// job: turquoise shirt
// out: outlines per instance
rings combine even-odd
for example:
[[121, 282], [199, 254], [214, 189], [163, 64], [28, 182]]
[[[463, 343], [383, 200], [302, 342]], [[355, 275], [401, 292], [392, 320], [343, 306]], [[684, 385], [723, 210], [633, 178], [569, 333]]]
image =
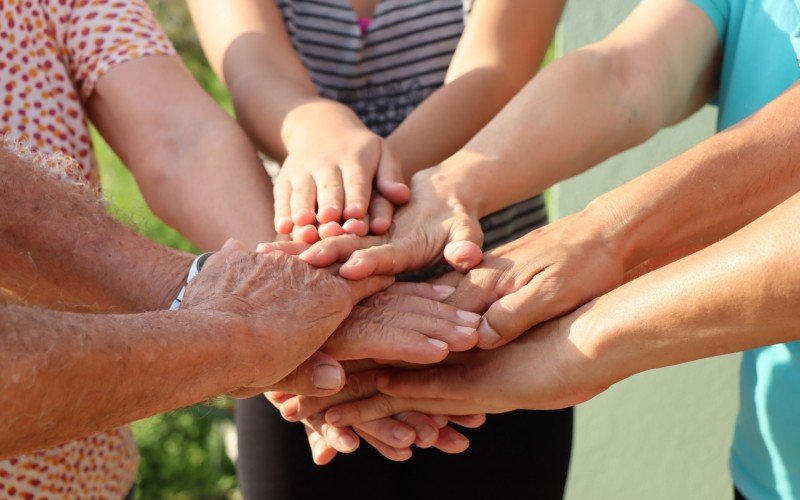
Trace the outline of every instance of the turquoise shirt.
[[[730, 465], [734, 482], [744, 496], [750, 499], [800, 498], [800, 341], [745, 352], [742, 360], [740, 383], [740, 410], [737, 418]], [[800, 79], [800, 0], [691, 0], [706, 13], [716, 28], [723, 50], [721, 81], [717, 101], [719, 108], [718, 128], [724, 130], [759, 110]], [[796, 115], [800, 121], [800, 108]]]

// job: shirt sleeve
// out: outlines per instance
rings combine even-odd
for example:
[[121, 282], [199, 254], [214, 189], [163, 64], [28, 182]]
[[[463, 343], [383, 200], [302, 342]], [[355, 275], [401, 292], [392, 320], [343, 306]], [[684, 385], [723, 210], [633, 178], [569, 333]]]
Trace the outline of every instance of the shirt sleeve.
[[729, 0], [691, 0], [691, 2], [699, 7], [709, 18], [716, 29], [719, 42], [723, 44], [729, 19], [729, 15], [730, 9], [729, 4]]
[[144, 0], [75, 0], [70, 10], [65, 39], [65, 46], [70, 71], [76, 87], [79, 91], [81, 100], [85, 102], [90, 97], [99, 78], [115, 66], [131, 60], [150, 55], [175, 55], [175, 49], [162, 29]]

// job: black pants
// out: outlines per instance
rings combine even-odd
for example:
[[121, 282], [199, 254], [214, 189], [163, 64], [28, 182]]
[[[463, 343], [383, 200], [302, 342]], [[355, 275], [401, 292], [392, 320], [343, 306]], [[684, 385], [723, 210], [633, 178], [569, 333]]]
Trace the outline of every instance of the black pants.
[[512, 495], [535, 499], [559, 499], [563, 497], [571, 450], [573, 418], [572, 409], [556, 411], [520, 411], [499, 415], [490, 415], [486, 424], [478, 429], [464, 431], [470, 440], [470, 449], [459, 455], [448, 455], [434, 449], [414, 449], [414, 455], [408, 462], [390, 462], [364, 442], [353, 454], [340, 454], [327, 466], [318, 466], [313, 463], [302, 425], [286, 423], [270, 404], [262, 396], [237, 403], [236, 415], [239, 443], [238, 471], [241, 490], [246, 500], [279, 499], [311, 499], [327, 494], [352, 500], [364, 498], [449, 498], [472, 499], [501, 498]]

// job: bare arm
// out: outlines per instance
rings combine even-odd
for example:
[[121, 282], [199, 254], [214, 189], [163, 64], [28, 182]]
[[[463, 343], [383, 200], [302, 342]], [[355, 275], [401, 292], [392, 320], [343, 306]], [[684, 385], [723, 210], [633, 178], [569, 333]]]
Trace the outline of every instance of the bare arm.
[[493, 0], [476, 2], [449, 68], [444, 86], [436, 91], [411, 113], [401, 125], [389, 136], [388, 141], [402, 162], [406, 181], [419, 170], [439, 163], [462, 147], [514, 96], [537, 71], [548, 49], [565, 2], [561, 0]]
[[273, 240], [271, 183], [258, 158], [254, 147], [240, 128], [199, 86], [177, 57], [149, 56], [124, 63], [114, 68], [100, 78], [88, 103], [90, 117], [111, 146], [134, 173], [146, 199], [157, 215], [179, 230], [202, 249], [218, 248], [228, 237], [236, 237], [250, 245]]
[[491, 213], [585, 170], [615, 154], [643, 142], [660, 129], [686, 118], [709, 100], [715, 91], [720, 50], [713, 24], [700, 9], [686, 0], [660, 0], [643, 3], [613, 32], [603, 40], [562, 57], [543, 70], [479, 133], [458, 153], [443, 164], [441, 171], [464, 192], [463, 196], [479, 215]]
[[166, 309], [175, 296], [191, 261], [191, 255], [165, 248], [138, 235], [108, 215], [97, 194], [87, 187], [71, 184], [55, 175], [51, 169], [56, 161], [37, 158], [28, 153], [24, 159], [9, 151], [18, 149], [14, 145], [4, 144], [0, 148], [0, 265], [4, 270], [0, 279], [0, 300], [17, 302], [57, 309], [130, 312]]

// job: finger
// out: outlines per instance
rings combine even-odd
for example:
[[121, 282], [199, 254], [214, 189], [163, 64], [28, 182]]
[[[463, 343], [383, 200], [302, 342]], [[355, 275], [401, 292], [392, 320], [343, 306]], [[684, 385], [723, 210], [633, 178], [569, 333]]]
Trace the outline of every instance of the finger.
[[373, 194], [373, 197], [370, 203], [369, 213], [370, 219], [369, 228], [372, 233], [378, 235], [385, 234], [391, 226], [392, 218], [395, 211], [395, 205], [385, 198], [377, 194]]
[[295, 225], [292, 231], [292, 240], [298, 242], [309, 244], [315, 243], [320, 240], [317, 228], [313, 225], [305, 225], [303, 226]]
[[298, 255], [309, 248], [311, 244], [300, 241], [281, 241], [279, 242], [273, 242], [259, 243], [256, 248], [256, 253], [267, 253], [273, 251], [279, 251], [291, 255]]
[[469, 446], [469, 442], [468, 438], [456, 430], [448, 426], [439, 430], [439, 438], [434, 446], [438, 449], [446, 453], [453, 454], [464, 452]]
[[316, 220], [315, 210], [316, 206], [316, 186], [311, 176], [306, 175], [291, 181], [292, 192], [291, 193], [290, 203], [292, 220], [294, 224], [299, 226], [315, 224]]
[[[348, 322], [342, 327], [323, 345], [322, 349], [336, 358], [343, 360], [379, 358], [418, 364], [430, 364], [439, 362], [445, 359], [450, 351], [447, 342], [411, 330], [398, 328], [369, 321], [358, 320]], [[473, 329], [472, 333], [477, 341], [477, 335]], [[424, 321], [425, 317], [419, 320]]]
[[[352, 352], [359, 352], [356, 347], [372, 353], [364, 357], [425, 363], [422, 361], [416, 361], [403, 357], [393, 357], [399, 354], [410, 354], [418, 351], [435, 353], [426, 348], [425, 343], [443, 349], [443, 356], [448, 351], [463, 351], [471, 349], [477, 344], [478, 336], [476, 329], [477, 321], [471, 326], [465, 326], [458, 323], [464, 320], [452, 318], [442, 319], [425, 315], [396, 310], [376, 313], [370, 308], [357, 307], [356, 316], [351, 315], [346, 324], [329, 340], [335, 347]], [[332, 353], [338, 359], [352, 359], [342, 357]], [[370, 309], [367, 313], [361, 312], [365, 309]], [[427, 363], [439, 361], [438, 356], [436, 360]]]
[[322, 436], [306, 425], [305, 429], [312, 455], [313, 462], [318, 465], [326, 465], [336, 457], [337, 452], [333, 447], [329, 446]]
[[457, 270], [465, 272], [479, 264], [483, 258], [481, 247], [483, 243], [483, 233], [479, 223], [475, 218], [465, 215], [459, 215], [454, 222], [450, 231], [449, 241], [444, 250], [444, 257], [447, 262]]
[[341, 219], [344, 205], [344, 191], [341, 171], [337, 168], [327, 168], [313, 174], [317, 190], [317, 203], [318, 207], [316, 219], [320, 224], [333, 221], [337, 221]]
[[346, 234], [340, 223], [336, 221], [330, 221], [320, 225], [318, 228], [318, 232], [321, 239], [329, 238]]
[[274, 200], [275, 213], [274, 222], [276, 231], [281, 234], [289, 234], [292, 230], [294, 224], [291, 217], [291, 208], [290, 204], [291, 194], [291, 187], [290, 183], [279, 176], [274, 187]]
[[342, 227], [346, 234], [353, 234], [361, 237], [366, 236], [369, 230], [369, 218], [370, 217], [366, 216], [362, 219], [349, 219], [345, 221]]
[[353, 162], [342, 164], [342, 173], [344, 188], [345, 207], [343, 213], [343, 219], [361, 219], [366, 216], [371, 196], [373, 179], [372, 174], [375, 170], [364, 168], [361, 164]]
[[282, 380], [270, 387], [272, 390], [292, 393], [293, 394], [315, 396], [327, 396], [335, 393], [343, 388], [345, 380], [345, 372], [341, 365], [330, 355], [320, 352], [316, 352]]
[[264, 393], [264, 395], [268, 401], [272, 404], [278, 409], [280, 409], [281, 405], [286, 401], [296, 395], [280, 391], [268, 391]]
[[438, 441], [439, 429], [436, 422], [430, 417], [421, 413], [415, 412], [404, 412], [394, 416], [394, 419], [398, 420], [413, 428], [416, 437], [414, 441], [415, 445], [421, 448], [428, 448], [432, 446]]
[[448, 416], [448, 419], [452, 422], [463, 427], [470, 428], [478, 428], [482, 426], [486, 421], [486, 414], [478, 414], [476, 415], [462, 415], [464, 416], [452, 415]]
[[[464, 389], [469, 390], [466, 369], [463, 365], [450, 365], [448, 366], [439, 366], [421, 370], [385, 372], [373, 375], [371, 383], [382, 393], [398, 398], [437, 399], [442, 398], [457, 399]], [[430, 411], [431, 414], [438, 414], [443, 412], [435, 411]], [[473, 411], [466, 414], [473, 414]]]
[[376, 173], [376, 185], [380, 193], [389, 201], [397, 205], [401, 205], [407, 203], [410, 197], [410, 189], [405, 183], [401, 163], [391, 151], [386, 141], [382, 141], [382, 145], [380, 161]]
[[344, 277], [351, 280], [359, 280], [374, 275], [395, 275], [414, 268], [419, 267], [417, 251], [416, 253], [405, 240], [402, 242], [372, 247], [354, 251], [350, 257], [343, 265], [339, 273]]
[[369, 237], [363, 238], [353, 235], [344, 235], [337, 237], [329, 238], [316, 244], [300, 255], [300, 259], [316, 267], [326, 267], [338, 262], [344, 262], [354, 251], [372, 246], [383, 242], [383, 239], [379, 237]]
[[394, 282], [394, 278], [390, 276], [377, 276], [357, 281], [347, 281], [347, 285], [349, 286], [351, 292], [352, 304], [353, 306], [365, 298], [389, 287]]
[[374, 318], [379, 311], [383, 320], [387, 319], [389, 314], [408, 313], [416, 316], [408, 316], [398, 315], [396, 319], [392, 316], [391, 325], [406, 328], [413, 328], [424, 333], [426, 325], [415, 324], [420, 314], [433, 320], [433, 325], [440, 326], [442, 321], [459, 325], [476, 328], [481, 320], [481, 315], [468, 311], [459, 309], [454, 306], [430, 299], [412, 295], [393, 293], [389, 291], [399, 289], [395, 284], [384, 292], [368, 297], [353, 311], [355, 317], [369, 319]]
[[413, 427], [393, 418], [383, 418], [376, 420], [362, 423], [358, 425], [359, 430], [365, 432], [389, 446], [395, 448], [406, 448], [412, 445], [415, 441], [416, 437]]
[[378, 451], [385, 457], [393, 461], [405, 461], [412, 457], [412, 451], [408, 448], [395, 448], [385, 444], [375, 437], [364, 431], [359, 426], [355, 428], [355, 432]]
[[303, 420], [303, 423], [322, 436], [327, 445], [342, 453], [350, 453], [354, 451], [358, 448], [360, 442], [356, 434], [349, 427], [338, 427], [332, 426], [326, 423], [322, 415], [318, 414]]
[[387, 289], [387, 293], [410, 295], [438, 301], [443, 301], [449, 298], [455, 292], [456, 288], [452, 286], [426, 283], [401, 282], [397, 282]]
[[543, 290], [542, 284], [548, 282], [547, 273], [539, 273], [526, 285], [517, 291], [501, 298], [490, 306], [484, 315], [478, 330], [479, 336], [479, 347], [483, 349], [492, 349], [507, 344], [534, 326], [566, 312], [570, 309], [581, 305], [570, 296]]

